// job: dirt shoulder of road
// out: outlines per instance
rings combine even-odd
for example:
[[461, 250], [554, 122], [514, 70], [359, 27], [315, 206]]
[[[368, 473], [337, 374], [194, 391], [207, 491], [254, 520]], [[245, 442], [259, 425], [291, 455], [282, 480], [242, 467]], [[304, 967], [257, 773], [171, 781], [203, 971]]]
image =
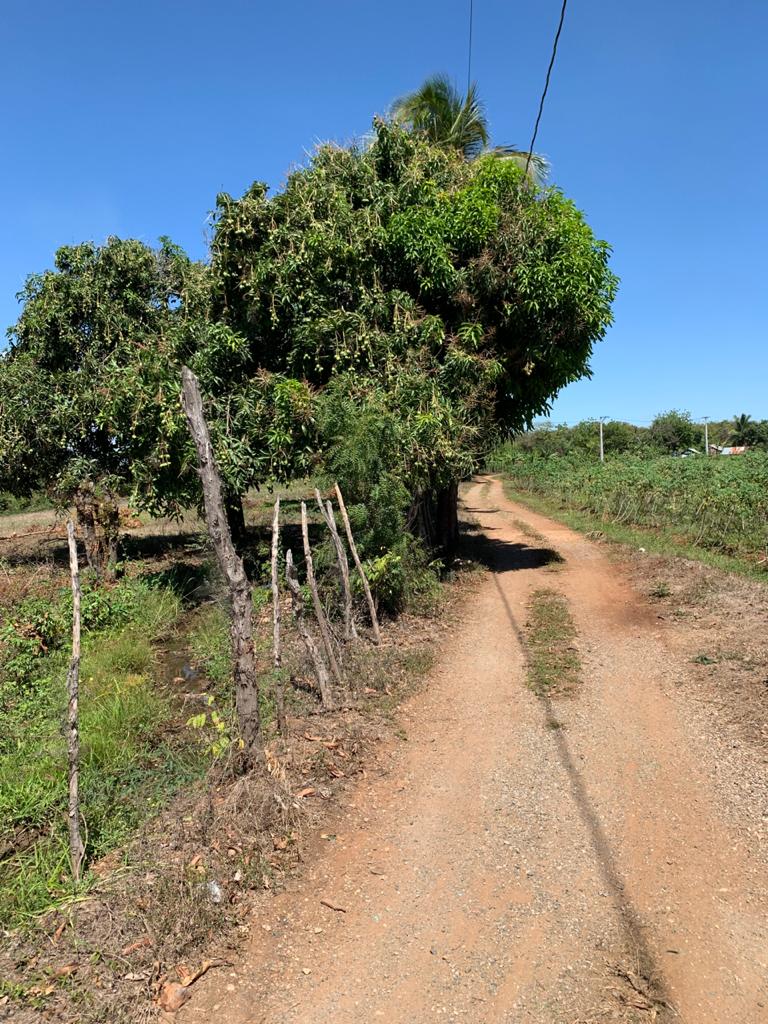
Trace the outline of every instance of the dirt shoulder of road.
[[[757, 827], [763, 807], [753, 761], [761, 748], [741, 730], [731, 742], [734, 769], [716, 773], [715, 752], [722, 729], [715, 712], [715, 690], [688, 692], [707, 663], [691, 660], [706, 635], [688, 629], [686, 608], [661, 605], [674, 591], [672, 576], [665, 587], [632, 560], [505, 500], [499, 481], [486, 477], [465, 488], [465, 513], [477, 523], [468, 545], [490, 570], [446, 638], [427, 687], [398, 711], [406, 743], [381, 745], [372, 770], [351, 789], [330, 831], [314, 835], [303, 870], [250, 920], [250, 939], [240, 959], [201, 986], [179, 1015], [180, 1024], [216, 1019], [223, 1024], [313, 1024], [384, 1020], [394, 1024], [470, 1019], [475, 1024], [554, 1024], [673, 1021], [689, 1024], [757, 1024], [766, 1016], [766, 849]], [[543, 586], [562, 597], [573, 619], [582, 679], [566, 693], [535, 693], [528, 684], [527, 622], [533, 597]], [[738, 714], [733, 729], [744, 730], [744, 715]]]

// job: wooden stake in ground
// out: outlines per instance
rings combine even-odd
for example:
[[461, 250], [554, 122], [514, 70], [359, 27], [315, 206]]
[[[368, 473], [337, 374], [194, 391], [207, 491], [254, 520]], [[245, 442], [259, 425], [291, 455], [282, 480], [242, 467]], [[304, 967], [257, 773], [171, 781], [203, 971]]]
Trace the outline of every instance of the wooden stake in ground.
[[342, 677], [333, 647], [333, 644], [326, 616], [319, 595], [314, 571], [311, 548], [309, 542], [308, 525], [306, 503], [302, 501], [301, 506], [303, 544], [305, 556], [307, 579], [312, 598], [319, 629], [331, 668], [337, 683], [342, 684]]
[[273, 634], [274, 686], [277, 722], [279, 732], [284, 738], [287, 734], [287, 728], [282, 670], [280, 596], [278, 572], [279, 533], [280, 497], [275, 500], [272, 529], [271, 564], [271, 576], [273, 607]]
[[231, 637], [233, 657], [236, 704], [240, 736], [243, 744], [242, 757], [243, 768], [249, 769], [263, 762], [263, 746], [259, 708], [259, 694], [253, 647], [253, 623], [251, 586], [240, 558], [234, 548], [222, 497], [222, 486], [203, 409], [198, 380], [192, 371], [185, 366], [182, 370], [182, 403], [197, 451], [200, 477], [202, 483], [207, 526], [220, 568], [228, 586], [231, 603]]
[[375, 606], [368, 581], [357, 550], [352, 533], [351, 526], [342, 494], [337, 482], [335, 490], [350, 549], [361, 580], [369, 610], [371, 621], [374, 643], [380, 644], [380, 630]]
[[315, 488], [315, 494], [318, 505], [330, 532], [337, 557], [342, 583], [344, 602], [344, 637], [347, 642], [357, 638], [357, 633], [354, 621], [353, 602], [349, 574], [349, 567], [346, 552], [340, 538], [337, 527], [332, 503], [327, 501], [325, 508], [319, 490]]
[[319, 649], [306, 624], [304, 616], [303, 600], [291, 550], [286, 551], [286, 579], [291, 593], [294, 616], [298, 630], [312, 662], [320, 693], [323, 706], [326, 710], [332, 710], [335, 706], [331, 691], [329, 674]]
[[73, 522], [69, 518], [67, 525], [73, 606], [72, 653], [67, 679], [68, 711], [67, 749], [68, 753], [68, 820], [70, 861], [75, 882], [79, 884], [85, 851], [80, 831], [79, 777], [79, 676], [81, 635], [81, 598], [78, 556]]

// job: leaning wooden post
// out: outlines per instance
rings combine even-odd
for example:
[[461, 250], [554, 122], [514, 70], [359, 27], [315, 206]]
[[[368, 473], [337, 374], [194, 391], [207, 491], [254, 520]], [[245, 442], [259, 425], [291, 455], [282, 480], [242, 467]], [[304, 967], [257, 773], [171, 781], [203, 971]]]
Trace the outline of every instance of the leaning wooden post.
[[253, 646], [253, 619], [251, 587], [242, 562], [234, 548], [222, 497], [222, 486], [204, 414], [198, 380], [190, 368], [182, 367], [182, 403], [196, 448], [203, 492], [207, 525], [221, 571], [228, 585], [231, 604], [231, 637], [233, 656], [236, 705], [240, 735], [243, 744], [242, 757], [243, 768], [249, 769], [263, 762], [263, 746], [259, 708], [259, 694]]
[[335, 490], [350, 549], [361, 580], [370, 614], [374, 643], [380, 644], [380, 630], [375, 606], [369, 584], [356, 547], [352, 533], [351, 526], [342, 494], [338, 483], [335, 483]]
[[273, 652], [275, 679], [274, 686], [278, 731], [284, 738], [287, 734], [287, 726], [282, 671], [280, 595], [278, 573], [279, 531], [280, 497], [275, 500], [272, 529], [271, 564], [271, 574], [273, 609]]
[[342, 678], [340, 670], [335, 654], [329, 627], [319, 595], [314, 571], [312, 555], [309, 539], [306, 503], [302, 501], [301, 507], [303, 543], [306, 565], [307, 580], [310, 590], [320, 633], [332, 672], [337, 682], [342, 685]]
[[303, 600], [291, 550], [286, 551], [286, 578], [291, 595], [293, 611], [298, 631], [311, 659], [320, 692], [323, 707], [327, 710], [333, 710], [335, 706], [331, 690], [329, 675], [320, 651], [306, 625], [304, 618]]
[[75, 882], [79, 884], [85, 852], [80, 830], [79, 773], [79, 673], [81, 646], [81, 596], [78, 558], [73, 520], [68, 519], [67, 526], [72, 593], [73, 597], [72, 654], [67, 676], [68, 718], [67, 748], [68, 754], [68, 817], [70, 861]]
[[357, 639], [357, 633], [354, 621], [352, 592], [350, 583], [348, 559], [338, 532], [332, 503], [327, 501], [325, 508], [319, 491], [316, 487], [315, 494], [318, 505], [331, 535], [337, 558], [341, 578], [344, 601], [344, 637], [346, 641]]

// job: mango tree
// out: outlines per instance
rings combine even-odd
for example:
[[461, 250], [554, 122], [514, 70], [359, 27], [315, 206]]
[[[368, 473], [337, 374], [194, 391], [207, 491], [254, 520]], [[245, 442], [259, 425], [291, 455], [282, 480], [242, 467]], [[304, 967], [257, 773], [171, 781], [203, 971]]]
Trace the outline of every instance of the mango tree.
[[[456, 537], [457, 482], [477, 465], [502, 433], [519, 430], [547, 411], [559, 389], [587, 374], [593, 346], [609, 326], [616, 279], [608, 267], [609, 246], [595, 238], [576, 206], [555, 188], [538, 189], [514, 163], [488, 154], [471, 162], [389, 122], [375, 121], [373, 138], [365, 145], [320, 147], [307, 166], [292, 173], [282, 191], [269, 198], [266, 186], [257, 182], [239, 199], [220, 194], [212, 250], [213, 316], [243, 340], [246, 366], [307, 384], [322, 402], [335, 396], [342, 408], [323, 417], [331, 430], [319, 442], [333, 450], [355, 434], [357, 451], [348, 461], [367, 459], [386, 436], [383, 470], [403, 489], [408, 520], [433, 545], [450, 546]], [[359, 434], [368, 423], [370, 437]]]

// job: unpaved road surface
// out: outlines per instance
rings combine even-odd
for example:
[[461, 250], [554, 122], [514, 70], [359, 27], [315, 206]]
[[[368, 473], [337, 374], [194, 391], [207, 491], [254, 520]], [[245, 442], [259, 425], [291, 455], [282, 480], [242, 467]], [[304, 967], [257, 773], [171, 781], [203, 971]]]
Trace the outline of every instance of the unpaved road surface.
[[[596, 544], [507, 500], [498, 481], [480, 478], [464, 492], [465, 511], [476, 520], [490, 571], [472, 596], [425, 689], [399, 712], [406, 738], [381, 752], [375, 769], [349, 793], [349, 800], [330, 828], [311, 842], [303, 872], [255, 914], [244, 961], [203, 978], [177, 1019], [225, 1024], [422, 1024], [464, 1020], [473, 1024], [594, 1024], [605, 1021], [681, 1021], [685, 1024], [755, 1024], [768, 1021], [768, 883], [759, 834], [740, 822], [740, 808], [726, 805], [699, 751], [707, 737], [691, 725], [669, 679], [676, 654], [660, 621]], [[523, 633], [529, 595], [544, 586], [566, 596], [578, 630], [584, 684], [569, 697], [541, 699], [527, 689]], [[556, 568], [540, 552], [554, 547], [566, 561]]]

